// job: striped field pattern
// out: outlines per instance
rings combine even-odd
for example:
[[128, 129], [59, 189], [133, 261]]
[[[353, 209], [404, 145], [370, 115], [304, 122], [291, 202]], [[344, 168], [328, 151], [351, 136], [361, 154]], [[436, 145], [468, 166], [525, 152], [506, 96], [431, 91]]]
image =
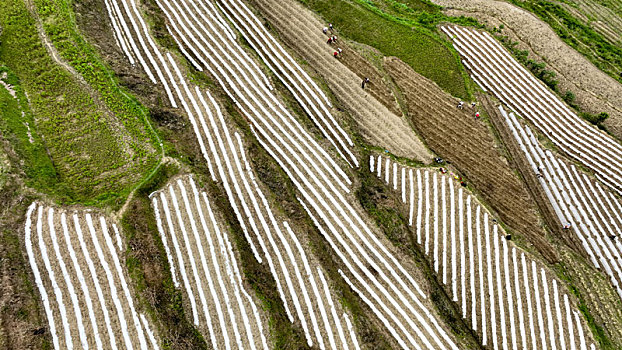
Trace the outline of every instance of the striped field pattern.
[[572, 298], [564, 292], [562, 285], [545, 266], [535, 261], [514, 244], [487, 211], [453, 176], [442, 174], [437, 169], [409, 168], [382, 156], [371, 156], [369, 170], [400, 195], [408, 214], [408, 224], [414, 227], [417, 242], [428, 258], [432, 267], [461, 311], [463, 317], [481, 339], [482, 345], [496, 349], [565, 349], [586, 348], [590, 342], [590, 333]]
[[117, 225], [108, 223], [105, 217], [85, 211], [79, 212], [50, 207], [34, 202], [28, 209], [25, 227], [25, 241], [29, 262], [35, 277], [36, 286], [41, 297], [48, 322], [54, 349], [151, 349], [160, 349], [147, 317], [138, 311], [133, 300], [123, 259], [123, 245]]

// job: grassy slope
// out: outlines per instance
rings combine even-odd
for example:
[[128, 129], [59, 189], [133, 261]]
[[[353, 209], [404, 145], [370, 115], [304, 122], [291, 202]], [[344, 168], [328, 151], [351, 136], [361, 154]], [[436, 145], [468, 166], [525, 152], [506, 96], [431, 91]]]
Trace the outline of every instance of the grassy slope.
[[594, 65], [620, 82], [622, 82], [622, 48], [612, 44], [588, 25], [575, 18], [562, 7], [547, 0], [511, 0], [512, 3], [525, 9], [535, 14], [544, 21], [549, 24], [562, 40], [589, 59]]
[[16, 75], [11, 72], [7, 67], [0, 67], [0, 75], [6, 72], [7, 76], [3, 81], [11, 85], [16, 95], [15, 99], [5, 87], [0, 87], [0, 135], [10, 143], [15, 151], [23, 162], [22, 168], [29, 180], [28, 184], [36, 188], [49, 188], [55, 185], [58, 180], [57, 175], [51, 160], [47, 155], [44, 143], [40, 136], [35, 131], [35, 123], [34, 118], [31, 112], [24, 92]]
[[[47, 32], [63, 58], [72, 65], [98, 94], [99, 101], [94, 100], [88, 89], [52, 60], [38, 36], [35, 19], [21, 0], [0, 1], [0, 25], [3, 29], [0, 39], [0, 64], [6, 65], [20, 80], [36, 122], [30, 125], [33, 134], [38, 134], [44, 142], [57, 174], [55, 181], [39, 182], [37, 189], [65, 202], [80, 202], [91, 204], [103, 201], [118, 202], [129, 191], [129, 187], [156, 161], [152, 145], [153, 135], [147, 132], [141, 107], [118, 89], [92, 49], [75, 32], [74, 22], [67, 20], [72, 15], [69, 8], [61, 6], [56, 7], [37, 0]], [[44, 162], [40, 151], [44, 143], [39, 143], [34, 149], [22, 148], [25, 152], [24, 159], [41, 159], [33, 178], [50, 178], [52, 173], [48, 167], [41, 168]], [[21, 112], [13, 107], [5, 114], [8, 124], [15, 126], [21, 123], [14, 118]], [[23, 130], [12, 130], [14, 137], [24, 141]], [[122, 125], [122, 130], [111, 123], [113, 112]]]
[[[453, 19], [441, 15], [436, 7], [420, 0], [403, 0], [407, 3], [398, 3], [392, 0], [378, 0], [374, 1], [360, 0], [299, 0], [335, 26], [340, 33], [349, 39], [374, 47], [387, 56], [397, 56], [418, 72], [434, 81], [446, 91], [453, 95], [467, 99], [471, 96], [465, 73], [456, 54], [448, 43], [435, 33], [434, 24], [440, 21], [449, 21]], [[455, 19], [453, 20], [475, 24], [475, 22], [465, 19]]]

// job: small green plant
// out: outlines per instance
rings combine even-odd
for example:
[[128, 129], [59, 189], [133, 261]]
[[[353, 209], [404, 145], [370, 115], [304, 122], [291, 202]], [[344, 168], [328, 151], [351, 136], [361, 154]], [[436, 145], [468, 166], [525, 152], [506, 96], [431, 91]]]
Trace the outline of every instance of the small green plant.
[[600, 125], [609, 117], [608, 113], [604, 112], [602, 112], [598, 114], [592, 114], [584, 112], [581, 112], [580, 115], [582, 118], [595, 125]]
[[563, 96], [563, 100], [570, 105], [573, 105], [576, 97], [574, 93], [571, 91], [569, 90], [565, 92]]

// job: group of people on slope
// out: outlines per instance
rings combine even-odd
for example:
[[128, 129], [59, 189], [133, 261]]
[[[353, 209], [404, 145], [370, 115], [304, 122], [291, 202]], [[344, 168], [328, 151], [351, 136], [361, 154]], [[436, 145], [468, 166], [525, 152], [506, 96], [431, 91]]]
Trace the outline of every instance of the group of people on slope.
[[[337, 44], [338, 37], [334, 35], [334, 31], [333, 24], [329, 22], [328, 26], [322, 29], [323, 34], [328, 36], [327, 44], [333, 46]], [[333, 53], [334, 58], [339, 59], [343, 56], [342, 55], [343, 49], [337, 46], [335, 51]], [[370, 79], [366, 76], [361, 83], [361, 89], [365, 89], [366, 84], [370, 83]]]

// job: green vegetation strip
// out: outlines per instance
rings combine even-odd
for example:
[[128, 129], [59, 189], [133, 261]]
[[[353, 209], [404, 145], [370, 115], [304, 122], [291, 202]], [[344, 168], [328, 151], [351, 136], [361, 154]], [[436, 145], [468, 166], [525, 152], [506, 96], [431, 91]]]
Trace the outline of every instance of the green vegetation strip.
[[467, 25], [478, 25], [475, 20], [462, 17], [456, 18], [445, 16], [440, 12], [440, 8], [425, 1], [415, 0], [403, 0], [399, 2], [391, 0], [300, 0], [308, 7], [333, 24], [340, 33], [349, 39], [374, 47], [387, 56], [396, 56], [411, 66], [417, 72], [434, 81], [446, 91], [455, 96], [467, 99], [471, 96], [467, 75], [460, 63], [459, 57], [449, 43], [441, 38], [436, 31], [436, 25], [442, 22], [451, 22]]
[[[35, 123], [29, 126], [35, 140], [43, 140], [56, 172], [55, 179], [48, 167], [34, 171], [34, 175], [50, 179], [46, 182], [39, 181], [39, 190], [52, 195], [62, 202], [80, 202], [90, 205], [106, 202], [120, 203], [129, 192], [133, 182], [138, 181], [157, 161], [155, 136], [146, 125], [147, 121], [142, 107], [118, 88], [110, 73], [97, 56], [95, 52], [77, 33], [70, 2], [62, 0], [35, 0], [35, 6], [39, 11], [46, 33], [64, 60], [70, 64], [89, 85], [84, 84], [52, 59], [38, 35], [36, 19], [21, 0], [0, 1], [0, 25], [3, 29], [0, 39], [0, 63], [8, 67], [19, 79], [28, 100]], [[16, 125], [23, 120], [14, 120], [17, 112], [14, 107], [5, 120], [11, 119], [10, 124]], [[42, 159], [41, 152], [21, 148], [31, 153], [26, 159]], [[23, 132], [14, 137], [23, 139]], [[38, 151], [44, 146], [40, 141]]]
[[5, 76], [2, 81], [10, 86], [16, 96], [14, 98], [7, 88], [0, 86], [0, 133], [10, 144], [23, 163], [22, 169], [27, 177], [27, 184], [35, 188], [53, 188], [59, 180], [51, 160], [47, 155], [44, 142], [36, 131], [36, 124], [28, 103], [28, 100], [17, 76], [5, 66], [0, 66], [0, 77]]

